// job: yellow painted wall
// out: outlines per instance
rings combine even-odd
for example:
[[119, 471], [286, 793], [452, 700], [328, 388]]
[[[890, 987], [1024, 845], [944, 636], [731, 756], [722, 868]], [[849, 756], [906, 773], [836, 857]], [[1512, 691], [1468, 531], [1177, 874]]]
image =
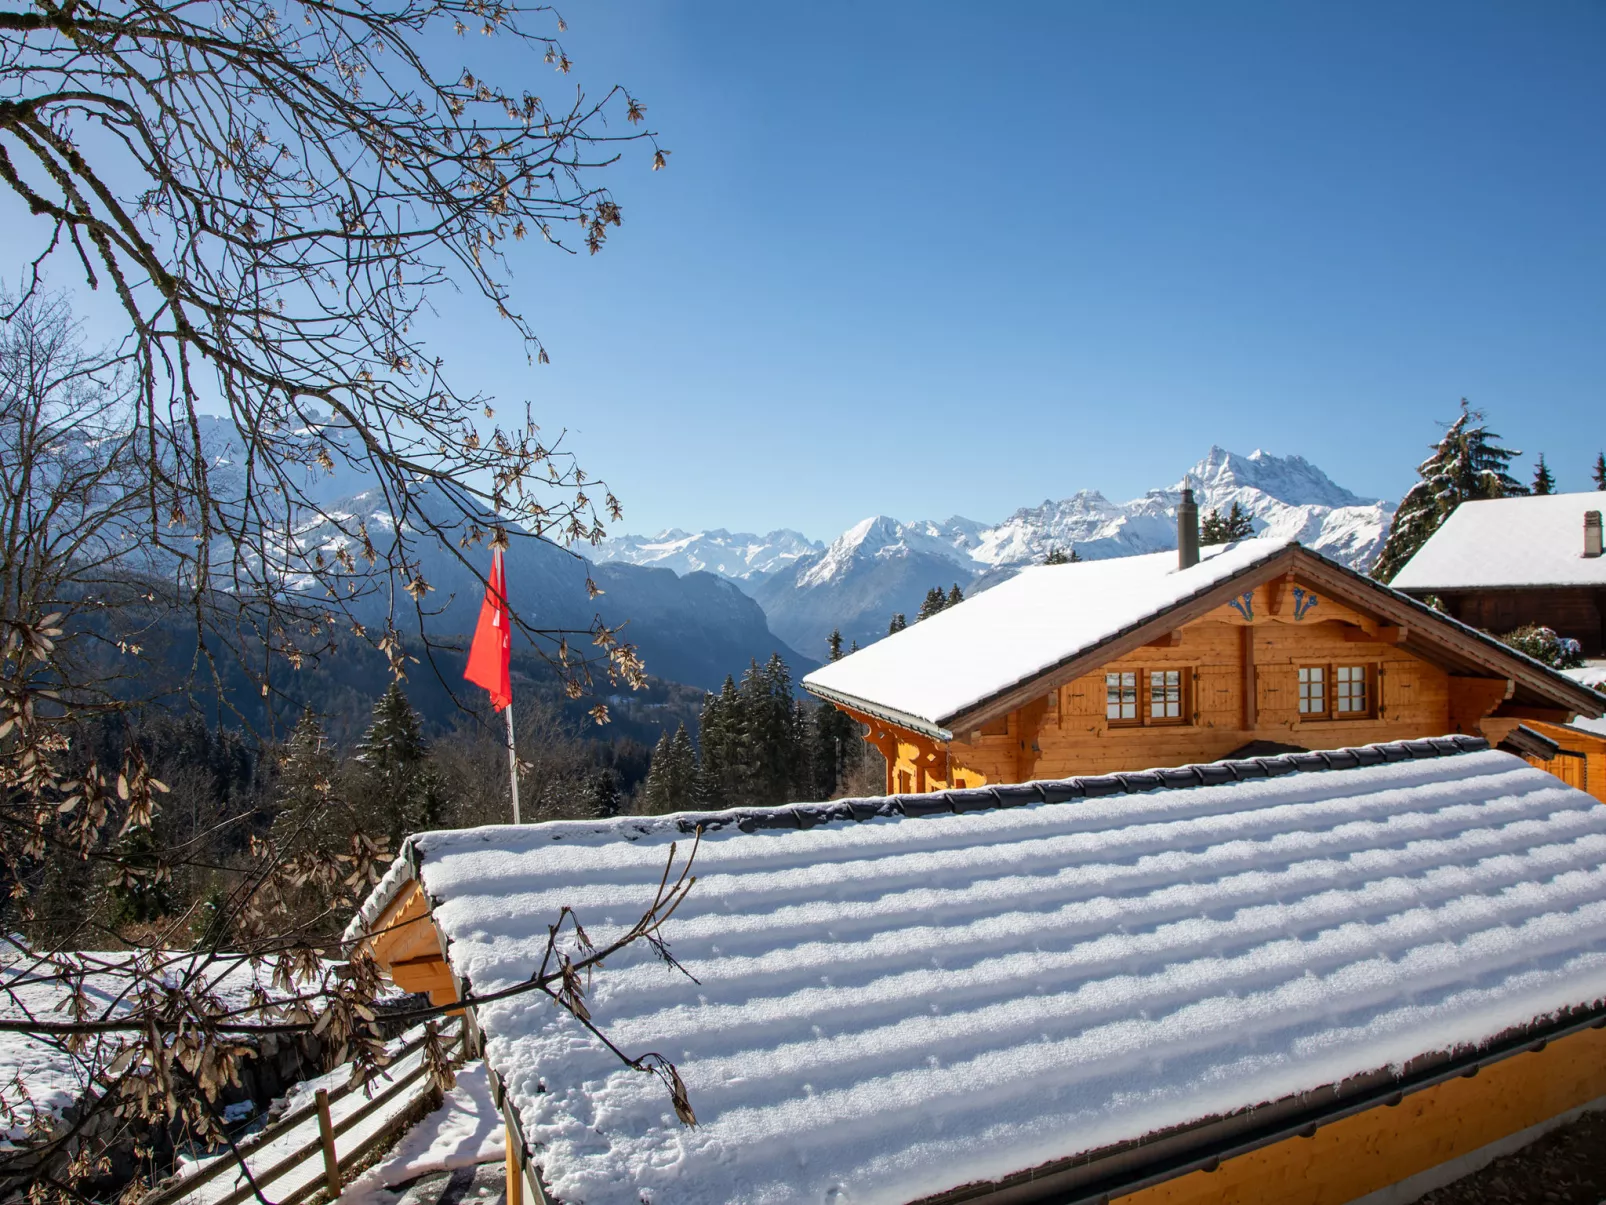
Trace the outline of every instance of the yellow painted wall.
[[1483, 1069], [1474, 1079], [1458, 1078], [1405, 1097], [1398, 1107], [1381, 1106], [1320, 1128], [1312, 1138], [1292, 1138], [1223, 1162], [1214, 1172], [1195, 1172], [1115, 1200], [1126, 1205], [1340, 1205], [1471, 1152], [1606, 1095], [1606, 1031], [1587, 1030], [1550, 1044], [1541, 1052], [1516, 1055]]

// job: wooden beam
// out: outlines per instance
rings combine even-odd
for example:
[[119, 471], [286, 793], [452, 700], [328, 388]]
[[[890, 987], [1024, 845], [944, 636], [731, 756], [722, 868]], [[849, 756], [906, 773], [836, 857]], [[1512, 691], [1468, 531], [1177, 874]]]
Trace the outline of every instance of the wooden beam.
[[1484, 735], [1480, 722], [1512, 695], [1515, 683], [1506, 678], [1480, 678], [1452, 676], [1449, 680], [1450, 719], [1454, 731], [1469, 735]]
[[1176, 647], [1181, 644], [1181, 630], [1173, 630], [1150, 641], [1143, 647], [1158, 648], [1167, 648]]
[[1252, 731], [1258, 726], [1257, 699], [1257, 678], [1254, 646], [1255, 634], [1252, 625], [1247, 625], [1240, 629], [1242, 677], [1242, 708], [1244, 729]]
[[1555, 724], [1568, 724], [1575, 714], [1564, 709], [1505, 703], [1496, 708], [1493, 714], [1498, 718], [1510, 718], [1535, 720]]
[[1281, 614], [1283, 604], [1294, 582], [1294, 575], [1291, 570], [1281, 576], [1267, 583], [1267, 602], [1266, 611], [1269, 616], [1277, 616]]
[[1030, 781], [1041, 753], [1039, 738], [1042, 721], [1047, 709], [1047, 698], [1040, 698], [1020, 709], [1019, 742], [1017, 753], [1017, 782]]
[[1408, 638], [1409, 629], [1403, 626], [1374, 624], [1371, 632], [1363, 627], [1346, 626], [1343, 639], [1352, 643], [1375, 643], [1393, 645], [1399, 645]]

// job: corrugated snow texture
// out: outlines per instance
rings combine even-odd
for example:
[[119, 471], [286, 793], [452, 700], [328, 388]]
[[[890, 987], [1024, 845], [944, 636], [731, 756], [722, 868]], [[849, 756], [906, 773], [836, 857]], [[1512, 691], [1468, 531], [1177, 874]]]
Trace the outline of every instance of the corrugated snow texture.
[[[681, 1127], [658, 1080], [623, 1068], [569, 1016], [533, 994], [480, 1007], [491, 1064], [504, 1074], [537, 1159], [561, 1200], [596, 1205], [905, 1201], [1320, 1086], [1430, 1052], [1477, 1043], [1557, 1010], [1606, 998], [1606, 808], [1517, 758], [1495, 751], [1069, 804], [781, 830], [718, 829], [702, 839], [696, 885], [665, 934], [695, 983], [634, 949], [597, 972], [591, 999], [596, 1022], [629, 1053], [659, 1052], [679, 1066], [701, 1125]], [[675, 831], [658, 819], [425, 833], [422, 872], [456, 967], [483, 993], [527, 979], [540, 961], [547, 922], [571, 904], [599, 946], [621, 932], [653, 896]]]
[[1599, 491], [1474, 501], [1462, 503], [1391, 581], [1394, 588], [1408, 590], [1442, 590], [1479, 587], [1565, 585], [1606, 586], [1606, 557], [1584, 557], [1584, 516], [1587, 511], [1606, 511], [1606, 499]]
[[1281, 554], [1292, 541], [1259, 538], [1208, 550], [1198, 565], [1179, 571], [1175, 552], [1028, 568], [1013, 578], [806, 676], [803, 685], [820, 687], [939, 725], [970, 707], [1247, 568]]

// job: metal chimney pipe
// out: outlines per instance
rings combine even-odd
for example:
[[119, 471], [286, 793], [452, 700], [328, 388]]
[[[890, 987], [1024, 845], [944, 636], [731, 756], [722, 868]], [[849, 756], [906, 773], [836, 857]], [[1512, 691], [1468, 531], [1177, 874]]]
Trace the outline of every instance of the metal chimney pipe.
[[1177, 509], [1178, 569], [1186, 569], [1199, 563], [1200, 556], [1198, 508], [1191, 487], [1185, 485], [1182, 491], [1182, 497]]
[[1600, 557], [1603, 553], [1602, 511], [1586, 511], [1584, 517], [1584, 557], [1589, 558]]

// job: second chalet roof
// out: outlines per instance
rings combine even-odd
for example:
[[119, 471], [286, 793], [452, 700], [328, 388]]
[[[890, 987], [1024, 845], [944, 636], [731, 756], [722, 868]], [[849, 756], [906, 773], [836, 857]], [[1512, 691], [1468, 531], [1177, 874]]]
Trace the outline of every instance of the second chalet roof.
[[1114, 635], [1285, 551], [1293, 541], [1267, 538], [1208, 548], [1197, 565], [1179, 570], [1175, 552], [1026, 568], [1009, 580], [806, 676], [802, 685], [825, 697], [872, 704], [890, 717], [938, 726], [1004, 689], [1031, 678]]
[[1391, 585], [1400, 590], [1443, 591], [1462, 589], [1562, 586], [1606, 587], [1606, 557], [1584, 557], [1584, 515], [1590, 511], [1606, 511], [1606, 496], [1597, 491], [1463, 502], [1396, 575]]

